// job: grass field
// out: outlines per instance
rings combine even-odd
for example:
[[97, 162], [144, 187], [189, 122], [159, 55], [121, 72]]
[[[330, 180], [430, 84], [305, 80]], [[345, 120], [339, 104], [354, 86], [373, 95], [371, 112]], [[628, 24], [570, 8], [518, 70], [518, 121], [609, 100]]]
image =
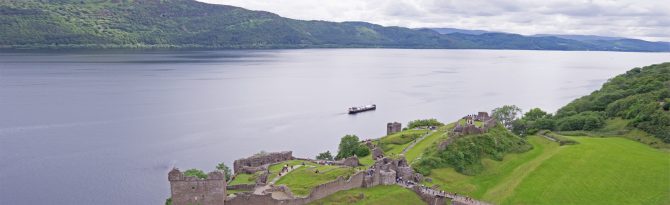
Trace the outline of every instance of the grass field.
[[566, 204], [670, 204], [670, 153], [652, 148], [640, 143], [621, 138], [575, 138], [581, 144], [573, 146], [564, 147], [552, 157], [544, 162], [526, 177], [517, 187], [513, 194], [502, 202], [502, 204], [553, 204], [557, 203]]
[[410, 164], [421, 156], [425, 149], [432, 146], [437, 146], [437, 142], [441, 139], [446, 138], [447, 134], [447, 130], [453, 129], [455, 125], [454, 123], [440, 127], [436, 131], [417, 143], [415, 146], [410, 149], [405, 153], [405, 157]]
[[425, 204], [417, 194], [410, 190], [397, 186], [377, 186], [372, 188], [361, 188], [338, 192], [325, 198], [315, 201], [309, 204], [316, 205], [347, 205], [351, 204], [358, 205], [402, 205]]
[[[347, 178], [355, 173], [356, 169], [354, 168], [339, 166], [334, 166], [313, 164], [309, 164], [306, 166], [302, 166], [290, 172], [278, 180], [275, 184], [279, 185], [283, 184], [289, 187], [294, 195], [305, 196], [311, 192], [311, 189], [321, 184], [335, 180], [340, 176]], [[314, 173], [318, 169], [320, 173]]]
[[444, 190], [465, 194], [479, 199], [497, 204], [670, 204], [670, 152], [656, 149], [628, 139], [620, 138], [569, 137], [581, 143], [576, 145], [563, 146], [538, 136], [530, 136], [529, 141], [535, 148], [525, 153], [506, 155], [503, 161], [484, 160], [485, 171], [475, 176], [468, 176], [458, 173], [451, 168], [435, 169], [429, 177], [433, 178], [433, 183], [426, 183], [430, 185], [438, 184]]

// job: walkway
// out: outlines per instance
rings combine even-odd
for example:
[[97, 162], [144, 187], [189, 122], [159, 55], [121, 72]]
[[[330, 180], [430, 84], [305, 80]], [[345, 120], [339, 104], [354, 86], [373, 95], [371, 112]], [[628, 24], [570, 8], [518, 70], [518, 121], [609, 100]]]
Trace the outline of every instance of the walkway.
[[[459, 204], [472, 205], [491, 205], [488, 203], [484, 202], [473, 199], [466, 196], [463, 196], [439, 190], [436, 190], [429, 187], [422, 186], [420, 190], [424, 193], [427, 194], [437, 196], [445, 197], [451, 199], [452, 202], [458, 202]], [[411, 184], [400, 183], [396, 183], [396, 184], [409, 189], [413, 189], [415, 185]]]
[[[289, 167], [288, 171], [284, 173], [281, 174], [283, 175], [278, 175], [265, 185], [263, 186], [256, 187], [254, 191], [254, 194], [258, 195], [262, 195], [264, 191], [269, 189], [282, 177], [294, 170], [302, 166], [303, 165], [294, 165], [293, 168], [291, 168]], [[273, 197], [275, 197], [275, 195], [273, 192]]]
[[406, 152], [415, 146], [415, 145], [421, 141], [426, 137], [430, 135], [436, 131], [437, 130], [432, 130], [418, 138], [408, 146], [404, 148], [401, 154], [406, 154]]

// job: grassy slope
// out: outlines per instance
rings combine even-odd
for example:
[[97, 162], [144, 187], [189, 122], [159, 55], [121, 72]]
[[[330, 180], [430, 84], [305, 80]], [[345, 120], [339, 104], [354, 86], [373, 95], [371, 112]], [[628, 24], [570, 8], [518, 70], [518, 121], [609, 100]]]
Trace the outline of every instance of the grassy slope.
[[647, 146], [630, 140], [619, 138], [573, 138], [579, 141], [580, 145], [567, 146], [554, 156], [543, 163], [527, 176], [519, 185], [511, 196], [502, 202], [504, 204], [546, 204], [550, 203], [573, 204], [670, 204], [670, 152], [653, 149]]
[[397, 186], [379, 186], [367, 189], [361, 188], [338, 192], [325, 198], [313, 202], [309, 204], [346, 205], [344, 204], [365, 205], [396, 205], [419, 204], [426, 204], [413, 191]]
[[468, 176], [457, 172], [452, 168], [434, 169], [428, 177], [433, 179], [433, 183], [425, 183], [428, 185], [439, 185], [442, 189], [472, 196], [476, 198], [485, 199], [484, 196], [487, 191], [498, 185], [506, 184], [511, 185], [515, 184], [514, 180], [519, 180], [510, 176], [522, 174], [524, 173], [514, 173], [518, 171], [526, 172], [527, 167], [526, 163], [538, 158], [545, 158], [552, 153], [558, 148], [558, 144], [537, 136], [530, 136], [529, 141], [534, 147], [534, 149], [518, 154], [509, 154], [504, 157], [503, 161], [497, 161], [486, 158], [482, 160], [486, 171], [474, 176]]
[[[311, 189], [321, 184], [335, 180], [340, 176], [347, 178], [355, 172], [355, 169], [347, 167], [322, 165], [314, 164], [310, 164], [306, 166], [302, 166], [292, 171], [278, 180], [275, 184], [278, 185], [284, 184], [290, 188], [294, 195], [305, 196], [311, 192]], [[318, 169], [320, 173], [314, 173]]]
[[619, 118], [613, 118], [606, 120], [606, 125], [602, 128], [594, 131], [564, 131], [559, 133], [566, 135], [575, 136], [596, 136], [621, 137], [637, 141], [641, 143], [646, 144], [652, 147], [666, 150], [670, 150], [670, 144], [664, 142], [660, 139], [653, 136], [639, 129], [628, 126], [631, 120], [627, 120]]
[[507, 204], [544, 204], [549, 203], [572, 204], [618, 204], [622, 203], [637, 204], [666, 204], [670, 203], [670, 156], [668, 152], [651, 148], [645, 145], [623, 138], [573, 138], [581, 144], [560, 147], [558, 144], [537, 136], [530, 136], [529, 141], [535, 148], [525, 153], [508, 155], [500, 162], [488, 159], [484, 161], [486, 171], [475, 176], [467, 176], [456, 172], [453, 168], [435, 169], [429, 177], [433, 178], [433, 183], [426, 183], [430, 185], [438, 184], [444, 190], [466, 194], [488, 202]]
[[255, 182], [255, 178], [253, 174], [239, 174], [235, 176], [235, 177], [228, 185], [248, 184], [254, 184]]
[[453, 124], [446, 125], [438, 128], [436, 132], [433, 133], [417, 143], [412, 149], [408, 150], [405, 156], [409, 163], [411, 164], [414, 160], [418, 159], [422, 155], [424, 150], [431, 146], [437, 146], [437, 142], [445, 137], [446, 137], [447, 130], [454, 129], [452, 128], [456, 125], [452, 123]]

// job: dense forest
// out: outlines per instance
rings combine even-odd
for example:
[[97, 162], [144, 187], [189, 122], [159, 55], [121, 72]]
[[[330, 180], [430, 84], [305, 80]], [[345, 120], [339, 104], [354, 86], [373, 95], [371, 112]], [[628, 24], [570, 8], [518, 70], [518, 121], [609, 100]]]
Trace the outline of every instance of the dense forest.
[[552, 37], [531, 37], [514, 34], [496, 33], [487, 33], [476, 35], [458, 33], [442, 34], [430, 29], [413, 29], [398, 27], [388, 27], [362, 22], [334, 22], [293, 20], [263, 11], [253, 11], [231, 6], [207, 4], [191, 0], [0, 0], [0, 48], [140, 48], [163, 47], [218, 48], [297, 48], [320, 47], [381, 47], [404, 48], [467, 48], [500, 49], [565, 50], [657, 51], [670, 51], [670, 43], [650, 42], [632, 39], [613, 41], [581, 41]]

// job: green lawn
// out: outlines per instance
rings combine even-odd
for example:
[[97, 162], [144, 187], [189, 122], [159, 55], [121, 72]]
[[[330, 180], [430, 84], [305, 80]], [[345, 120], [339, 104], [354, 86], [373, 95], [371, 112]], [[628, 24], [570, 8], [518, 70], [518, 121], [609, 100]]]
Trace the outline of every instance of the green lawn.
[[598, 204], [670, 204], [670, 152], [651, 148], [643, 144], [621, 138], [575, 138], [580, 144], [562, 148], [558, 153], [543, 163], [527, 176], [517, 187], [513, 194], [505, 200], [502, 204]]
[[238, 174], [228, 185], [247, 184], [255, 184], [256, 176], [255, 176], [252, 174]]
[[483, 160], [485, 171], [475, 176], [462, 175], [451, 168], [434, 169], [429, 177], [433, 178], [433, 183], [425, 183], [430, 186], [436, 184], [448, 191], [466, 194], [481, 200], [498, 204], [670, 204], [670, 153], [624, 138], [608, 138], [568, 137], [581, 143], [576, 145], [560, 146], [556, 143], [537, 136], [530, 136], [529, 141], [535, 148], [525, 153], [505, 155], [503, 162], [487, 159]]
[[385, 144], [389, 144], [400, 145], [407, 144], [411, 142], [415, 139], [423, 135], [428, 131], [426, 130], [406, 130], [386, 136], [381, 138], [382, 143]]
[[453, 129], [456, 123], [453, 123], [448, 125], [440, 127], [436, 131], [417, 143], [415, 146], [410, 149], [405, 153], [405, 157], [410, 164], [415, 160], [419, 158], [423, 153], [425, 149], [427, 149], [432, 146], [436, 146], [440, 139], [445, 139], [447, 136], [447, 131]]
[[268, 168], [270, 173], [268, 176], [268, 182], [272, 180], [276, 177], [278, 176], [278, 174], [287, 163], [289, 166], [294, 165], [299, 165], [303, 163], [304, 163], [307, 165], [316, 165], [316, 164], [311, 162], [300, 160], [288, 160], [290, 161], [286, 161], [269, 166], [269, 168]]
[[[326, 165], [310, 164], [310, 165], [297, 168], [284, 176], [277, 181], [274, 185], [279, 185], [283, 184], [288, 186], [293, 194], [299, 196], [305, 196], [309, 194], [312, 188], [324, 183], [335, 180], [340, 176], [347, 178], [351, 175], [355, 173], [356, 169], [342, 166], [330, 166]], [[320, 173], [314, 173], [317, 168]]]
[[433, 179], [433, 183], [424, 183], [430, 186], [434, 185], [438, 185], [444, 190], [464, 194], [487, 201], [492, 201], [493, 196], [488, 197], [484, 197], [487, 191], [499, 185], [506, 184], [514, 184], [519, 174], [525, 174], [530, 166], [525, 164], [541, 157], [545, 158], [550, 156], [559, 148], [558, 144], [538, 136], [531, 136], [527, 139], [534, 147], [533, 149], [523, 153], [518, 153], [508, 154], [500, 161], [493, 160], [486, 158], [482, 160], [485, 170], [480, 174], [473, 176], [464, 175], [455, 171], [453, 168], [434, 169], [428, 177]]
[[664, 142], [660, 139], [649, 134], [639, 129], [626, 126], [631, 121], [619, 118], [615, 118], [606, 120], [606, 124], [603, 128], [593, 131], [562, 131], [558, 133], [571, 136], [594, 136], [598, 137], [602, 136], [615, 137], [621, 137], [637, 141], [641, 143], [646, 144], [652, 147], [666, 150], [670, 150], [670, 144]]
[[356, 205], [402, 205], [425, 204], [417, 194], [410, 190], [397, 186], [377, 186], [372, 188], [360, 188], [338, 192], [325, 198], [315, 201], [309, 204], [316, 205], [347, 205], [351, 204]]

